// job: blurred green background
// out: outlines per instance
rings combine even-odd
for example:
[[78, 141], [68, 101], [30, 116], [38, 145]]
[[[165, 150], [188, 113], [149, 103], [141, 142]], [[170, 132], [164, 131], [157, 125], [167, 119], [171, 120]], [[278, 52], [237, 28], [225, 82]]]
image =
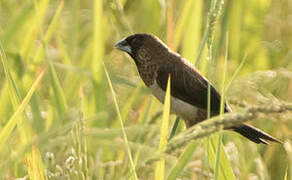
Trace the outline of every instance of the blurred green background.
[[[126, 55], [114, 49], [113, 45], [120, 39], [133, 33], [144, 32], [155, 34], [173, 49], [194, 63], [197, 57], [208, 22], [208, 14], [214, 1], [191, 0], [65, 0], [0, 0], [0, 39], [1, 43], [0, 94], [0, 179], [13, 179], [23, 177], [29, 179], [129, 179], [134, 177], [126, 149], [130, 147], [138, 179], [153, 179], [155, 163], [151, 161], [157, 154], [162, 105], [150, 95], [138, 75], [133, 61]], [[208, 48], [204, 47], [198, 68], [205, 74], [210, 67], [211, 71], [209, 77], [216, 88], [221, 89], [223, 71], [226, 73], [226, 84], [231, 83], [230, 88], [226, 89], [226, 97], [234, 111], [240, 111], [242, 106], [263, 105], [292, 101], [292, 0], [259, 0], [255, 1], [235, 0], [225, 0], [216, 23], [213, 27], [212, 46], [212, 62], [208, 63]], [[268, 146], [255, 144], [232, 132], [224, 132], [223, 142], [225, 151], [236, 179], [292, 179], [292, 123], [291, 112], [259, 117], [251, 123], [283, 141], [284, 145], [274, 144]], [[195, 151], [187, 164], [178, 176], [182, 179], [212, 179], [214, 171], [212, 162], [208, 162], [207, 148], [203, 139], [196, 141]], [[104, 69], [108, 71], [115, 93], [130, 145], [125, 145], [117, 112], [114, 104], [115, 98], [111, 92]], [[166, 176], [170, 173], [172, 168], [180, 162], [178, 158], [184, 147], [177, 152], [166, 157]], [[30, 90], [35, 93], [27, 100], [28, 106], [20, 104]], [[229, 54], [226, 69], [224, 71], [224, 59], [226, 50]], [[35, 89], [31, 87], [37, 78], [42, 78]], [[185, 128], [182, 121], [179, 126], [178, 133]], [[170, 125], [174, 122], [175, 116], [171, 114]], [[231, 81], [231, 77], [238, 70], [235, 80]], [[21, 108], [25, 109], [22, 114]]]

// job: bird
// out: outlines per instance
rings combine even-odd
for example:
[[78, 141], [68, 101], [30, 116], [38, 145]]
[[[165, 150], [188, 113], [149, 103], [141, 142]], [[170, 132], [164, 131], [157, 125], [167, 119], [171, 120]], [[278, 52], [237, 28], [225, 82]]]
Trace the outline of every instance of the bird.
[[[210, 113], [211, 117], [215, 116], [220, 114], [220, 106], [221, 96], [211, 83], [186, 59], [177, 53], [173, 51], [161, 40], [153, 34], [143, 33], [136, 33], [122, 39], [114, 45], [115, 48], [128, 54], [134, 61], [137, 67], [140, 76], [144, 83], [150, 90], [155, 97], [163, 104], [169, 76], [171, 85], [170, 90], [171, 94], [170, 101], [170, 108], [171, 112], [177, 115], [185, 120], [186, 127], [188, 128], [207, 119], [207, 109], [208, 83], [210, 83], [210, 97], [211, 101], [210, 106]], [[228, 130], [232, 130], [240, 134], [251, 141], [257, 143], [268, 144], [268, 141], [276, 142], [280, 142], [280, 141], [268, 134], [250, 125], [245, 123], [228, 128]], [[232, 112], [230, 106], [224, 101], [224, 113], [228, 113]]]

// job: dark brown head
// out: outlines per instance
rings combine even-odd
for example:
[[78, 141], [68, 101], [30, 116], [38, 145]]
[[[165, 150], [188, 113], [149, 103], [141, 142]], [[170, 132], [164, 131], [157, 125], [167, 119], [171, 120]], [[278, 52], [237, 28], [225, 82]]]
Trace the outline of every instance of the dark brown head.
[[135, 34], [127, 37], [118, 42], [114, 47], [129, 54], [134, 60], [137, 66], [138, 66], [142, 65], [146, 63], [148, 64], [152, 62], [154, 61], [152, 60], [162, 59], [158, 56], [160, 56], [169, 50], [168, 49], [167, 47], [163, 42], [153, 35], [144, 33], [142, 34]]

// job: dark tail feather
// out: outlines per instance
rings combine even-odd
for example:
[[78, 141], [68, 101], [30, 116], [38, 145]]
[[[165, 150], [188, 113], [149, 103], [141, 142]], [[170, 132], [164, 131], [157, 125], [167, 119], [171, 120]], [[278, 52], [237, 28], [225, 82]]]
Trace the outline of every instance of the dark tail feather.
[[271, 141], [279, 143], [281, 143], [280, 141], [268, 134], [250, 125], [244, 124], [239, 126], [233, 127], [231, 129], [245, 137], [250, 140], [254, 142], [260, 144], [258, 143], [268, 144], [267, 140], [268, 141]]

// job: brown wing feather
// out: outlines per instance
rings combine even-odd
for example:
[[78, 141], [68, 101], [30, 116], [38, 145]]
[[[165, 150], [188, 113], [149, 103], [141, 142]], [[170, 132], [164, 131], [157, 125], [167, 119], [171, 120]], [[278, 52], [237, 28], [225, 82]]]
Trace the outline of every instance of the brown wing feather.
[[[167, 64], [161, 65], [157, 72], [157, 82], [160, 87], [164, 90], [166, 89], [168, 76], [170, 73], [171, 79], [171, 94], [175, 97], [186, 102], [202, 109], [207, 109], [207, 97], [208, 81], [204, 78], [192, 67], [182, 60], [177, 61], [173, 62]], [[220, 95], [211, 84], [211, 111], [213, 115], [218, 114], [220, 110]], [[229, 112], [227, 108], [225, 108], [225, 112]], [[186, 66], [183, 68], [180, 66]]]

